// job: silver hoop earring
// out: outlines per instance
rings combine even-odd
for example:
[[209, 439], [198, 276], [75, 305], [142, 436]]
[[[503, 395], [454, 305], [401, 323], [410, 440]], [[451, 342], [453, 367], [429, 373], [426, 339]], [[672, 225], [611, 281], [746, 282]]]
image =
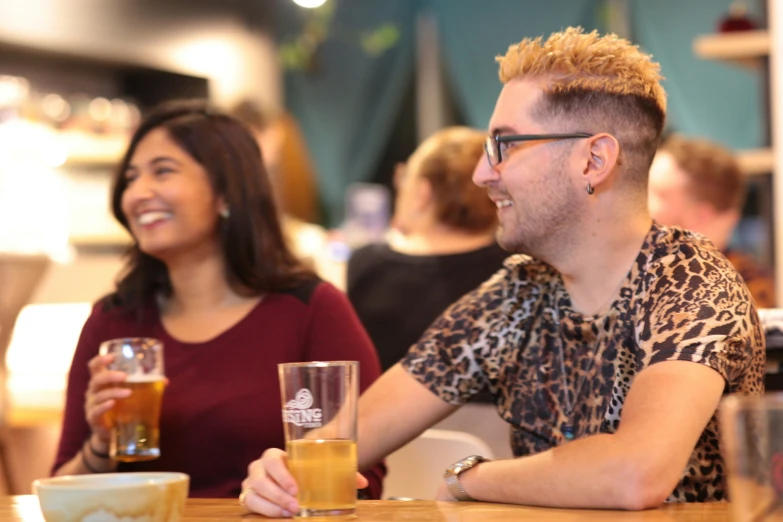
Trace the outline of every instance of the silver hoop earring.
[[588, 195], [592, 195], [594, 193], [594, 189], [592, 185], [589, 183], [588, 182], [586, 189], [586, 191]]

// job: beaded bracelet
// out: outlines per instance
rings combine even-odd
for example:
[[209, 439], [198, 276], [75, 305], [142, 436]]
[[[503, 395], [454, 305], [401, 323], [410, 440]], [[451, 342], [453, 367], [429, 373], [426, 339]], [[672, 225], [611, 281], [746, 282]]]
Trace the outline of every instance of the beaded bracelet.
[[109, 460], [110, 456], [108, 453], [97, 452], [99, 451], [95, 450], [91, 443], [91, 438], [88, 437], [86, 441], [87, 446], [92, 454], [96, 457]]
[[92, 467], [89, 463], [83, 450], [80, 453], [82, 462], [86, 469], [92, 473], [96, 474], [99, 473], [103, 473], [103, 471], [98, 470]]

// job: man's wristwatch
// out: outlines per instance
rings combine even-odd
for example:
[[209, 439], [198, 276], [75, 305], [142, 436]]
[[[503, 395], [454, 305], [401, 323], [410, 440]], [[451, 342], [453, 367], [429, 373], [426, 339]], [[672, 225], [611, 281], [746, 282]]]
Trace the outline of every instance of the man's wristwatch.
[[477, 455], [473, 455], [461, 460], [454, 464], [445, 471], [444, 478], [449, 492], [457, 501], [469, 501], [473, 500], [465, 491], [459, 481], [459, 474], [473, 467], [482, 462], [490, 460]]

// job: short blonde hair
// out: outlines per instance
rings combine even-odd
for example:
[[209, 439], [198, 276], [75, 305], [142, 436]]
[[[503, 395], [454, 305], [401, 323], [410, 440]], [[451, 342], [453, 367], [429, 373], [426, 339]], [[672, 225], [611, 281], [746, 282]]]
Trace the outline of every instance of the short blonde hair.
[[621, 163], [625, 163], [635, 184], [646, 187], [648, 170], [659, 143], [666, 116], [666, 94], [660, 83], [663, 78], [658, 64], [628, 41], [613, 34], [601, 36], [595, 31], [587, 33], [578, 27], [554, 33], [545, 40], [541, 37], [524, 39], [520, 43], [510, 46], [506, 54], [498, 57], [500, 81], [507, 83], [515, 79], [538, 78], [545, 82], [544, 97], [534, 116], [548, 120], [564, 120], [582, 127], [567, 131], [609, 132], [617, 138], [621, 145]]
[[574, 89], [596, 91], [620, 95], [638, 96], [653, 101], [665, 115], [666, 109], [666, 94], [660, 83], [663, 78], [660, 73], [660, 66], [628, 41], [613, 34], [601, 36], [595, 31], [586, 34], [578, 27], [552, 34], [545, 42], [541, 36], [534, 39], [527, 38], [515, 45], [510, 46], [506, 55], [495, 59], [500, 63], [499, 76], [503, 83], [522, 76], [550, 78], [550, 85], [553, 92], [566, 91]]

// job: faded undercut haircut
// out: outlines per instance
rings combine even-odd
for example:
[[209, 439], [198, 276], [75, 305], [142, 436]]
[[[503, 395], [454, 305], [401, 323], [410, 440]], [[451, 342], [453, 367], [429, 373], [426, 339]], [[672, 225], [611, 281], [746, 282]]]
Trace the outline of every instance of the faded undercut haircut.
[[630, 42], [612, 34], [601, 36], [595, 31], [586, 34], [578, 27], [554, 33], [544, 41], [542, 37], [525, 39], [509, 48], [506, 54], [498, 57], [500, 79], [504, 84], [515, 79], [541, 79], [544, 85], [544, 96], [532, 115], [539, 121], [552, 124], [552, 132], [606, 132], [614, 136], [620, 144], [620, 155], [618, 161], [624, 178], [634, 190], [646, 194], [649, 168], [658, 146], [664, 125], [666, 110], [666, 96], [661, 82], [660, 66]]

